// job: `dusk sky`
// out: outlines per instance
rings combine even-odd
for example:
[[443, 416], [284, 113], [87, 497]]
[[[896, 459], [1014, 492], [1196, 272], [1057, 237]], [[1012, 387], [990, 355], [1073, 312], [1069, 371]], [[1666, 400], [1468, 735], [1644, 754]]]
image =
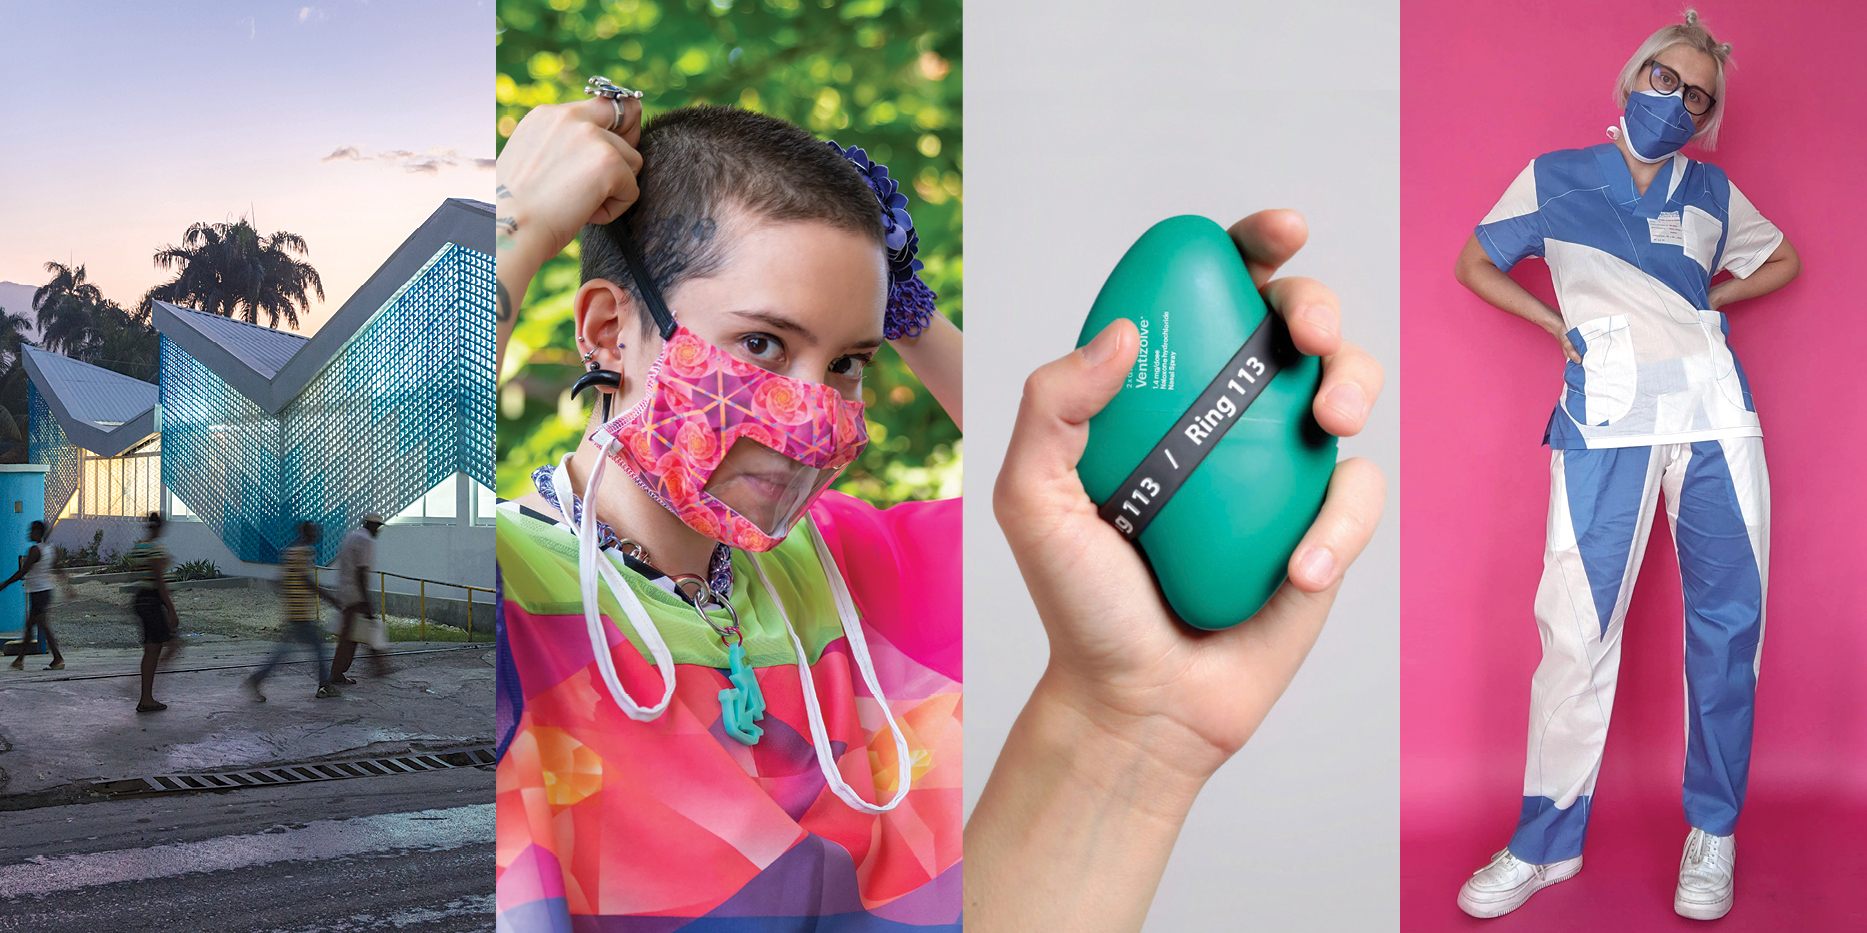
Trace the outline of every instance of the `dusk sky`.
[[171, 273], [156, 269], [151, 256], [162, 245], [179, 244], [189, 224], [253, 217], [262, 234], [284, 229], [304, 237], [327, 297], [300, 326], [314, 331], [446, 197], [493, 200], [493, 11], [491, 0], [317, 0], [317, 4], [259, 2], [143, 2], [53, 3], [0, 0], [0, 243], [0, 280], [41, 286], [47, 260], [83, 264], [107, 297], [128, 308]]

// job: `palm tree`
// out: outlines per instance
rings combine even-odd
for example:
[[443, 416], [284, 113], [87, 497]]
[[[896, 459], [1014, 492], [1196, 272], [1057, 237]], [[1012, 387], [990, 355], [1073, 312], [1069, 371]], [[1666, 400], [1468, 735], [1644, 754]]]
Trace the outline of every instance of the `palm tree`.
[[[67, 356], [148, 382], [154, 378], [159, 354], [159, 336], [145, 318], [137, 319], [109, 300], [87, 279], [84, 267], [49, 262], [46, 267], [54, 276], [35, 296], [33, 303], [40, 327], [42, 346]], [[7, 348], [6, 324], [0, 319], [0, 350]]]
[[0, 308], [0, 358], [5, 362], [0, 367], [0, 463], [24, 463], [28, 453], [25, 435], [20, 426], [27, 423], [26, 375], [23, 366], [22, 346], [29, 342], [24, 338], [29, 323], [25, 316]]
[[72, 355], [87, 343], [90, 334], [92, 310], [108, 302], [94, 283], [89, 282], [83, 265], [69, 266], [55, 262], [46, 262], [45, 269], [53, 274], [52, 279], [38, 290], [32, 301], [43, 344], [47, 349]]
[[156, 267], [176, 270], [175, 278], [150, 290], [137, 311], [145, 319], [155, 298], [254, 323], [264, 314], [268, 326], [277, 328], [282, 317], [289, 327], [297, 328], [300, 313], [310, 312], [310, 293], [325, 299], [320, 277], [312, 266], [295, 258], [309, 252], [303, 237], [282, 231], [261, 235], [246, 218], [230, 223], [195, 223], [188, 228], [180, 246], [165, 246], [154, 254]]
[[95, 365], [147, 382], [154, 382], [157, 376], [160, 341], [159, 333], [145, 320], [138, 320], [111, 301], [95, 313], [91, 341], [80, 358]]
[[30, 328], [30, 323], [24, 315], [14, 313], [0, 306], [0, 371], [9, 370], [17, 364], [22, 353], [21, 348], [28, 343], [26, 336]]

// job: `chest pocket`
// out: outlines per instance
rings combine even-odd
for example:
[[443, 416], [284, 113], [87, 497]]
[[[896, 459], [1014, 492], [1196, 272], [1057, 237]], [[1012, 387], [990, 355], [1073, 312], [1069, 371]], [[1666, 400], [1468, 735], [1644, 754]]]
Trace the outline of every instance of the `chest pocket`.
[[1694, 206], [1686, 205], [1682, 212], [1683, 249], [1687, 257], [1698, 263], [1708, 274], [1712, 272], [1723, 230], [1723, 223], [1710, 213]]
[[1605, 426], [1627, 415], [1635, 401], [1637, 368], [1627, 315], [1615, 315], [1585, 322], [1567, 332], [1570, 340], [1583, 357], [1582, 364], [1568, 363], [1565, 369], [1566, 394], [1565, 407], [1574, 420], [1584, 425]]

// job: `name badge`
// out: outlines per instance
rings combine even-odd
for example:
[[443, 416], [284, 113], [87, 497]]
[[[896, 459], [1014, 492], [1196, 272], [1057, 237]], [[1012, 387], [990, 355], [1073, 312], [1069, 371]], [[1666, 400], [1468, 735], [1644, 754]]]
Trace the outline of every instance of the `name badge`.
[[1682, 223], [1681, 212], [1662, 212], [1658, 217], [1648, 219], [1650, 242], [1654, 244], [1679, 246], [1683, 247], [1685, 243]]

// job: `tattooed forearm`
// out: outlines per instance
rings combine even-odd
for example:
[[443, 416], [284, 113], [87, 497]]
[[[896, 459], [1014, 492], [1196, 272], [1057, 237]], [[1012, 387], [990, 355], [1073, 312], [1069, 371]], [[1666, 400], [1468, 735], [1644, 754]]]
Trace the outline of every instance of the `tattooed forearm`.
[[503, 282], [496, 282], [497, 319], [501, 323], [507, 322], [513, 318], [514, 310], [513, 303], [509, 292]]
[[496, 249], [502, 251], [510, 250], [514, 244], [514, 239], [518, 225], [515, 217], [508, 216], [496, 217]]
[[[517, 221], [514, 215], [496, 216], [496, 247], [500, 249], [510, 249], [513, 244], [513, 239], [517, 229]], [[512, 192], [505, 184], [499, 184], [496, 188], [496, 201], [504, 201], [512, 198]]]

